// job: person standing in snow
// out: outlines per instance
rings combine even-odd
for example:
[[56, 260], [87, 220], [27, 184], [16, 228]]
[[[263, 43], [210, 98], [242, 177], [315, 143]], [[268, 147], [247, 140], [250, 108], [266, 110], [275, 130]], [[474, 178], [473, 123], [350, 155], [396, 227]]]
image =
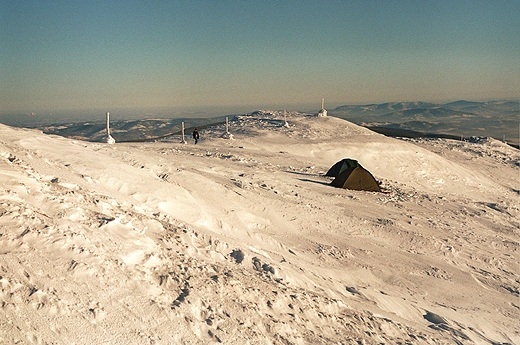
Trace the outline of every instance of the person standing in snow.
[[197, 128], [195, 128], [193, 132], [193, 139], [195, 140], [195, 144], [199, 143], [198, 142], [199, 137], [199, 133]]

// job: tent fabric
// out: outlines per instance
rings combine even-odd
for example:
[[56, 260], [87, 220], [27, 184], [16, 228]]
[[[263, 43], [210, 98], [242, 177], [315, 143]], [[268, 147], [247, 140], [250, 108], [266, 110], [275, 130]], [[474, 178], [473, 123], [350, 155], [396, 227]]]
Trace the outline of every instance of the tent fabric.
[[346, 158], [339, 161], [332, 166], [325, 175], [327, 176], [336, 177], [342, 172], [347, 169], [354, 168], [358, 166], [360, 166], [357, 160], [350, 159]]
[[329, 172], [334, 169], [337, 169], [331, 172], [334, 173], [338, 170], [344, 169], [336, 175], [334, 180], [330, 184], [335, 187], [354, 190], [371, 191], [381, 192], [381, 189], [378, 183], [370, 172], [361, 166], [357, 161], [349, 159], [344, 159], [333, 166], [326, 175], [330, 177]]

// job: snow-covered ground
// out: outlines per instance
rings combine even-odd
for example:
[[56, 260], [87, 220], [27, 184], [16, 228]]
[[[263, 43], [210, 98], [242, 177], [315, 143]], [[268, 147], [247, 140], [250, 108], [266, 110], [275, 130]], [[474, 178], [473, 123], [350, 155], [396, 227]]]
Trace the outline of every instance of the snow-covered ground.
[[[445, 140], [402, 140], [385, 137], [338, 118], [288, 113], [289, 128], [284, 126], [283, 115], [276, 112], [258, 112], [229, 123], [234, 140], [222, 139], [223, 125], [202, 129], [200, 143], [182, 144], [180, 138], [154, 143], [93, 143], [46, 135], [36, 130], [0, 126], [0, 344], [502, 344], [520, 344], [520, 277], [519, 232], [520, 151], [494, 140], [474, 143]], [[382, 183], [384, 194], [333, 188], [324, 173], [342, 158], [356, 159]]]

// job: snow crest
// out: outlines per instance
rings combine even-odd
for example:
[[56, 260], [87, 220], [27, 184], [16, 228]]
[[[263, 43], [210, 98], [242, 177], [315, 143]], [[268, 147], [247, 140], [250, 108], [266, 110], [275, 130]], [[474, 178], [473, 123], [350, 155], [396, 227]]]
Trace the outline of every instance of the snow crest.
[[[337, 118], [305, 115], [272, 111], [239, 116], [228, 124], [234, 140], [222, 139], [223, 125], [204, 127], [198, 145], [181, 143], [178, 137], [152, 143], [93, 143], [45, 135], [38, 131], [0, 126], [0, 343], [206, 344], [211, 343], [240, 344], [477, 344], [520, 343], [519, 314], [519, 152], [509, 146], [444, 140], [401, 140], [389, 138]], [[334, 188], [324, 173], [343, 157], [357, 160], [381, 182], [383, 194]]]

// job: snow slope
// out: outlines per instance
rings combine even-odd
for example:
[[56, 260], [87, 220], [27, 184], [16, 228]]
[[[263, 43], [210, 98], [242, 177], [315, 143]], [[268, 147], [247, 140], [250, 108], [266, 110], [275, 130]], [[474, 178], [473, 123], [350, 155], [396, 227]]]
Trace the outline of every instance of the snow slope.
[[[472, 143], [443, 140], [401, 140], [389, 138], [337, 118], [288, 114], [289, 128], [283, 127], [283, 115], [276, 112], [257, 112], [229, 123], [234, 140], [222, 139], [223, 125], [203, 129], [199, 144], [180, 144], [180, 139], [153, 143], [89, 143], [0, 125], [0, 344], [203, 344], [214, 343], [237, 344], [475, 344], [520, 343], [519, 197], [520, 152], [497, 141]], [[332, 188], [324, 173], [340, 158], [355, 158], [383, 184], [385, 194]]]

